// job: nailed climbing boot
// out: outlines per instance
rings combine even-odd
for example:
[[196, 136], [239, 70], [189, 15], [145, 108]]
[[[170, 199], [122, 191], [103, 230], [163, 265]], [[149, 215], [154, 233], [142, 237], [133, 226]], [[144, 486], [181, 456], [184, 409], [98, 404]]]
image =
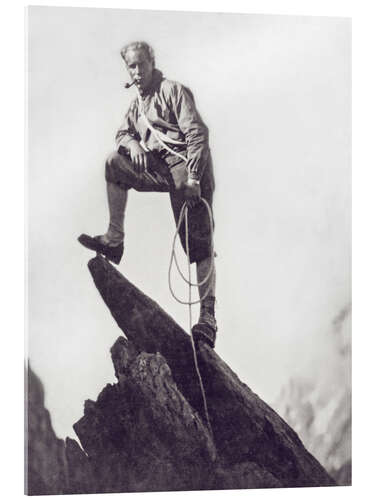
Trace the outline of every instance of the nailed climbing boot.
[[200, 340], [206, 343], [213, 348], [215, 347], [217, 327], [214, 310], [215, 298], [213, 297], [209, 297], [202, 302], [201, 307], [200, 316], [197, 324], [194, 325], [192, 329], [192, 334], [195, 342]]
[[100, 254], [104, 256], [109, 260], [116, 264], [120, 263], [124, 250], [124, 246], [123, 242], [115, 246], [112, 246], [102, 241], [102, 236], [97, 236], [91, 237], [85, 234], [81, 234], [78, 239], [79, 242], [88, 249], [93, 250]]

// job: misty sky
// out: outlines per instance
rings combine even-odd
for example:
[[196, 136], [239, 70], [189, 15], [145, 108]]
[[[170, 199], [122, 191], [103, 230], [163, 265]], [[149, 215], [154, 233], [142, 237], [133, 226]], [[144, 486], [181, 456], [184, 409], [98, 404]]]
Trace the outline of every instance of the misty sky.
[[[351, 163], [351, 28], [349, 19], [258, 15], [183, 13], [72, 8], [35, 7], [29, 8], [28, 81], [28, 250], [28, 354], [33, 368], [43, 381], [54, 428], [60, 437], [75, 436], [71, 426], [82, 416], [84, 399], [95, 399], [106, 383], [116, 382], [108, 350], [121, 333], [99, 295], [88, 272], [87, 262], [94, 254], [80, 246], [76, 240], [80, 233], [97, 234], [105, 232], [108, 223], [103, 164], [114, 146], [114, 136], [135, 91], [122, 89], [128, 78], [119, 50], [127, 41], [147, 40], [155, 49], [156, 64], [167, 77], [184, 83], [193, 90], [199, 111], [210, 129], [210, 141], [217, 183], [214, 206], [217, 277], [217, 317], [219, 325], [217, 351], [246, 384], [264, 400], [271, 403], [291, 376], [323, 372], [330, 363], [332, 319], [350, 302]], [[167, 275], [174, 225], [168, 194], [130, 192], [127, 214], [125, 252], [119, 270], [165, 309], [186, 329], [189, 312], [169, 295]], [[187, 288], [176, 279], [177, 294], [187, 297]]]

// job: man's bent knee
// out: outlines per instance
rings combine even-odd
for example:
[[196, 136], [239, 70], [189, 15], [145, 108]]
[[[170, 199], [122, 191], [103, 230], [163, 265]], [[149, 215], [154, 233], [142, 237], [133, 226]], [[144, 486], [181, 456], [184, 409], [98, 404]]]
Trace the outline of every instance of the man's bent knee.
[[117, 176], [116, 175], [116, 171], [118, 168], [119, 157], [119, 153], [115, 151], [109, 155], [105, 163], [105, 178], [107, 182], [114, 182], [114, 183], [118, 182]]
[[120, 186], [124, 189], [129, 189], [133, 186], [132, 173], [131, 171], [132, 169], [130, 161], [127, 158], [115, 151], [109, 155], [106, 161], [105, 166], [105, 178], [107, 182], [111, 182], [116, 184]]

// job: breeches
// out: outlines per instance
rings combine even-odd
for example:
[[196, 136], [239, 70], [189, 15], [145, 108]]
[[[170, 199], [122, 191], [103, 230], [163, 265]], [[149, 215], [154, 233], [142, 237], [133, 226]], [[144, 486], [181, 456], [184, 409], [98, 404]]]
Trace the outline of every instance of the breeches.
[[[107, 159], [105, 173], [106, 181], [116, 184], [125, 190], [132, 189], [142, 192], [168, 192], [176, 224], [179, 218], [181, 209], [185, 200], [183, 190], [176, 187], [185, 181], [188, 175], [185, 163], [181, 161], [171, 167], [155, 155], [151, 156], [151, 164], [145, 172], [138, 173], [131, 161], [129, 156], [115, 152]], [[201, 202], [188, 210], [188, 226], [190, 263], [199, 262], [211, 256], [211, 233], [209, 216], [205, 203]], [[201, 179], [201, 195], [208, 203], [212, 211], [212, 206], [214, 187], [213, 169], [210, 156]], [[185, 226], [183, 221], [179, 230], [179, 236], [182, 245], [186, 253]]]

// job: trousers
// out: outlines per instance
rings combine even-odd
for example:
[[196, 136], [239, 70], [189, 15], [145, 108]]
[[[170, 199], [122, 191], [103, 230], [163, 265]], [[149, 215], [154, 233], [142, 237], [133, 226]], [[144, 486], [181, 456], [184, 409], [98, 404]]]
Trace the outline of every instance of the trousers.
[[[130, 157], [124, 149], [120, 152], [115, 152], [110, 155], [105, 164], [105, 178], [107, 182], [114, 183], [124, 190], [134, 189], [140, 192], [169, 192], [170, 201], [176, 225], [179, 219], [181, 209], [185, 200], [182, 186], [188, 175], [186, 163], [182, 160], [169, 157], [164, 159], [156, 154], [150, 154], [150, 165], [145, 172], [138, 173], [132, 163]], [[199, 262], [211, 256], [211, 247], [212, 239], [209, 216], [205, 204], [201, 202], [188, 210], [188, 235], [190, 263]], [[201, 188], [201, 195], [208, 203], [212, 211], [213, 196], [215, 185], [211, 156], [210, 154], [200, 182]], [[183, 248], [186, 253], [185, 223], [182, 223], [179, 230], [179, 237]]]

